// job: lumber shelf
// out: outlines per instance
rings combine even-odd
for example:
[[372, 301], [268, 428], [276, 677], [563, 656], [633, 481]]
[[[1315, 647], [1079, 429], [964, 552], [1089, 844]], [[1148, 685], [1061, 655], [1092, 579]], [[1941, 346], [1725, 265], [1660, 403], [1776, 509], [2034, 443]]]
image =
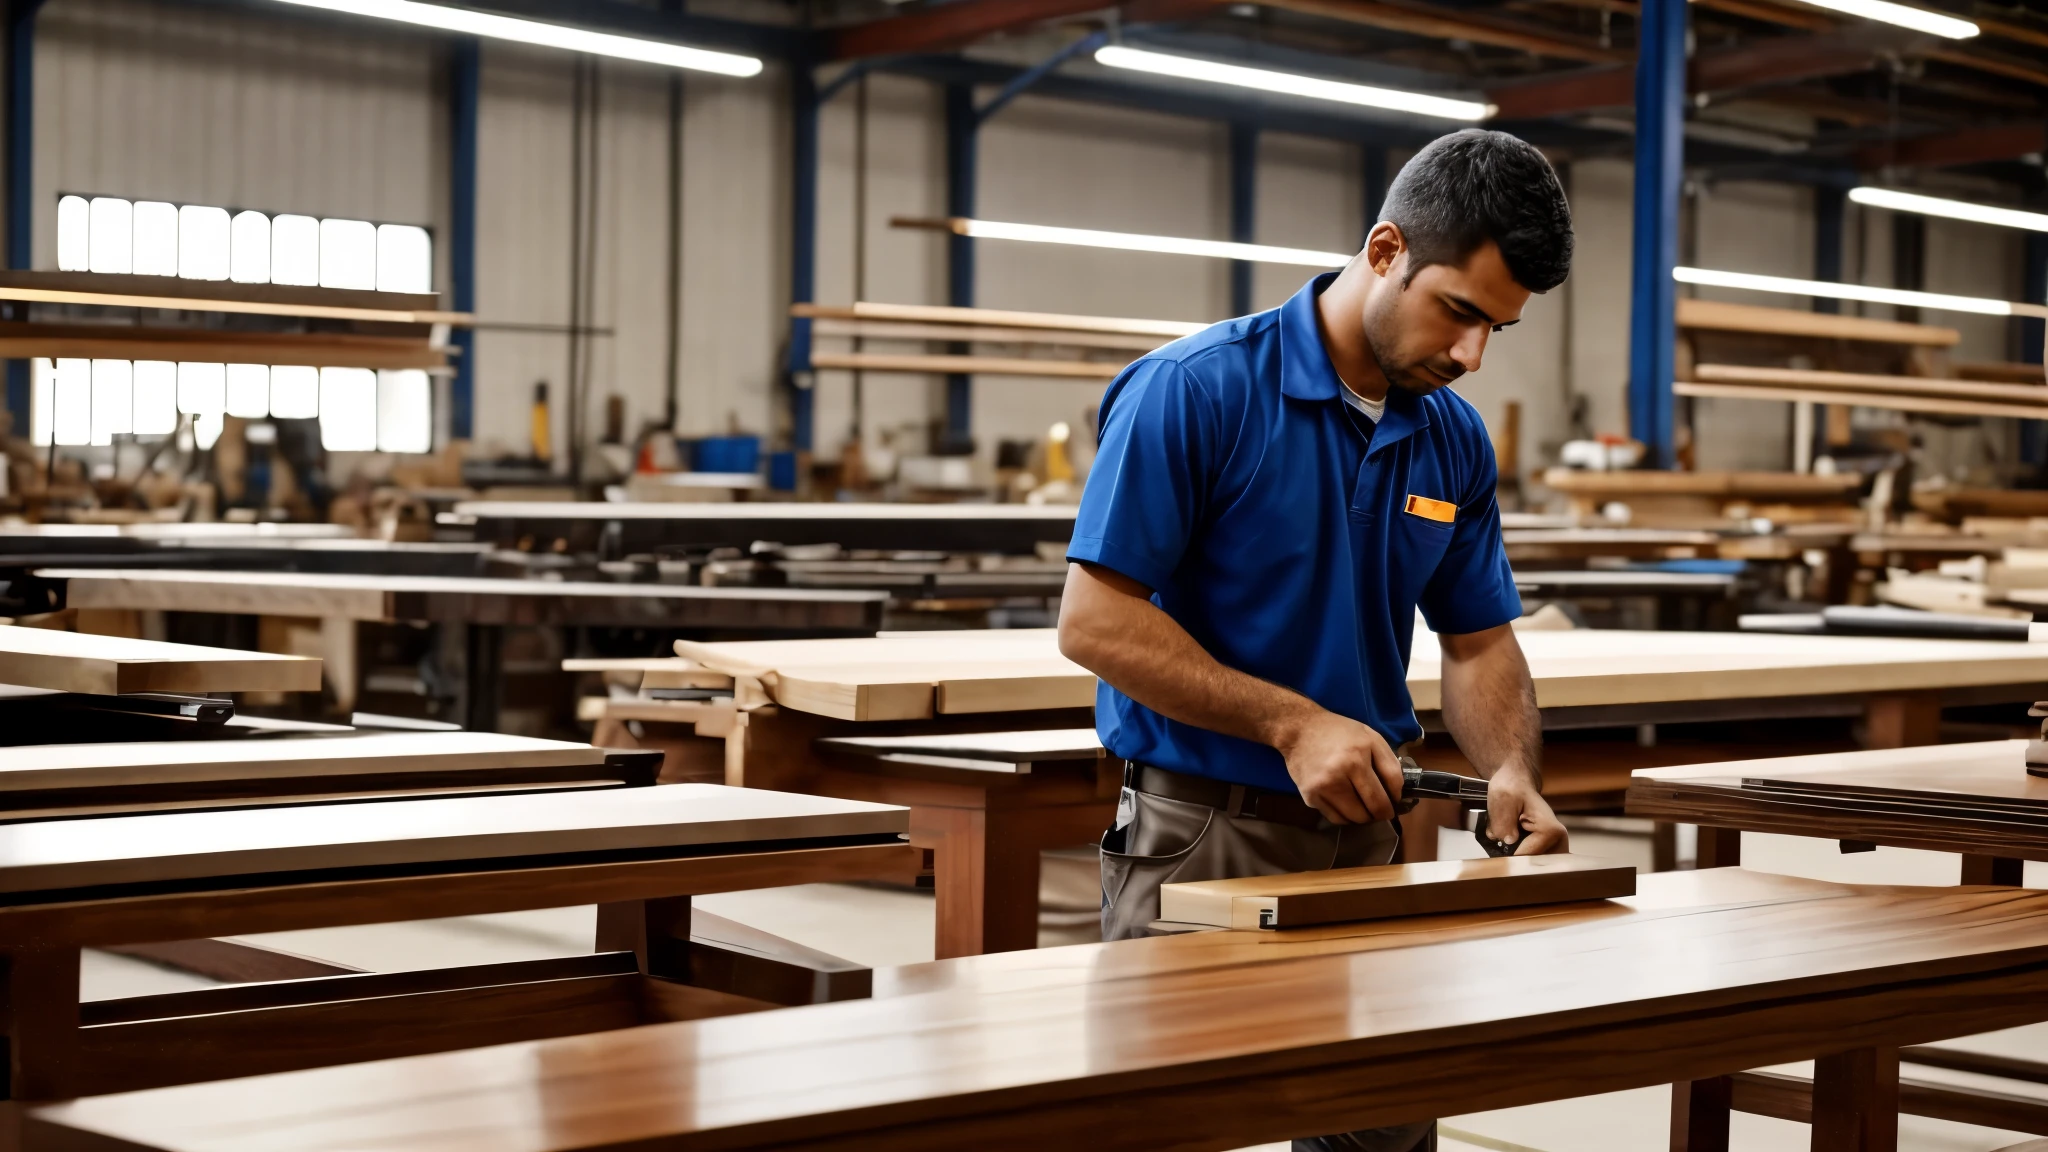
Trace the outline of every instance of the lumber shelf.
[[1677, 304], [1676, 323], [1681, 329], [1703, 329], [1836, 340], [1852, 340], [1946, 348], [1960, 343], [1960, 333], [1958, 329], [1858, 317], [1682, 297]]
[[1822, 387], [1677, 381], [1673, 384], [1674, 394], [1692, 397], [1797, 402], [1956, 415], [2004, 417], [2018, 419], [2043, 419], [2048, 407], [2041, 404], [1965, 398], [1905, 394], [1894, 392], [1840, 390]]
[[1107, 380], [1113, 378], [1125, 369], [1125, 362], [943, 354], [918, 354], [814, 352], [811, 357], [813, 368], [851, 370], [946, 374], [963, 373]]
[[1692, 375], [1694, 382], [1706, 383], [1818, 388], [2008, 402], [2048, 406], [2048, 388], [2040, 385], [1974, 381], [1928, 377], [1708, 363], [1695, 365]]
[[984, 308], [859, 302], [849, 305], [793, 304], [790, 314], [794, 317], [1010, 327], [1151, 336], [1173, 339], [1193, 334], [1209, 326], [1203, 323], [1015, 311]]
[[1829, 476], [1809, 473], [1736, 471], [1675, 471], [1651, 470], [1591, 471], [1552, 467], [1543, 472], [1543, 484], [1567, 495], [1607, 496], [1690, 495], [1735, 498], [1812, 499], [1843, 499], [1862, 485], [1862, 477], [1844, 474]]

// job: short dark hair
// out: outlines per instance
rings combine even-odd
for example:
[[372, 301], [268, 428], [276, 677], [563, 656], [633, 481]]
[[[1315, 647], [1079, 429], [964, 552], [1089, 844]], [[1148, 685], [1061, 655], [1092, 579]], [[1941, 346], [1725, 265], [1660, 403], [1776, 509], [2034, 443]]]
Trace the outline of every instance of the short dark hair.
[[1556, 171], [1536, 147], [1504, 132], [1473, 128], [1445, 135], [1426, 145], [1401, 169], [1388, 190], [1379, 220], [1399, 227], [1409, 253], [1408, 277], [1430, 264], [1460, 265], [1488, 240], [1495, 241], [1515, 282], [1533, 292], [1544, 292], [1563, 282], [1569, 273], [1574, 243], [1569, 205]]

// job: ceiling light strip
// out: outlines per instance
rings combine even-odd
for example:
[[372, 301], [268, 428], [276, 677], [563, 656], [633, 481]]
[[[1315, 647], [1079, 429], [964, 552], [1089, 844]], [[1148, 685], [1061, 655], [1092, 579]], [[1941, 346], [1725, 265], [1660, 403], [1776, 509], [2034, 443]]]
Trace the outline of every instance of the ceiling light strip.
[[1491, 104], [1347, 82], [1109, 44], [1095, 52], [1095, 60], [1105, 66], [1182, 79], [1221, 84], [1279, 94], [1467, 122], [1484, 120], [1495, 112]]
[[1681, 283], [1734, 289], [1850, 300], [1872, 303], [1999, 316], [2048, 316], [2048, 306], [1928, 292], [1704, 269], [1681, 266], [1674, 269], [1674, 279]]
[[1976, 36], [1981, 32], [1979, 26], [1969, 20], [1885, 0], [1803, 0], [1807, 4], [1843, 14], [1895, 25], [1951, 39], [1964, 39]]
[[1848, 191], [1848, 198], [1858, 204], [1895, 211], [1921, 214], [2033, 231], [2048, 232], [2048, 214], [1972, 203], [1888, 189], [1858, 187]]
[[933, 219], [900, 217], [892, 219], [892, 226], [935, 229], [969, 237], [1201, 257], [1326, 268], [1343, 267], [1351, 258], [1351, 254], [1267, 245], [995, 221], [958, 217]]
[[407, 0], [279, 0], [294, 5], [399, 22], [446, 31], [736, 77], [750, 77], [762, 72], [762, 61], [754, 57], [540, 21]]

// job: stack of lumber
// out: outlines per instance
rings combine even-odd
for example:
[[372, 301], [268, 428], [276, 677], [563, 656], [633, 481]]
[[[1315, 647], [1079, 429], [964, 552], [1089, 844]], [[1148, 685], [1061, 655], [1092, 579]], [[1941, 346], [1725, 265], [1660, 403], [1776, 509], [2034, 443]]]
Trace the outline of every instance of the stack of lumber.
[[[445, 369], [448, 363], [445, 328], [472, 322], [470, 314], [441, 311], [437, 295], [190, 280], [172, 277], [65, 272], [0, 271], [0, 299], [26, 304], [26, 320], [0, 321], [0, 358], [97, 358], [273, 364], [380, 369]], [[222, 315], [237, 318], [231, 327], [217, 323]]]
[[[859, 302], [842, 306], [801, 303], [791, 307], [792, 317], [811, 321], [813, 336], [857, 340], [854, 351], [812, 351], [811, 360], [815, 368], [934, 373], [986, 373], [1078, 379], [1111, 379], [1135, 358], [1174, 339], [1199, 331], [1204, 325], [1196, 323], [1010, 311], [991, 309]], [[891, 350], [869, 350], [870, 341], [892, 345]]]
[[1851, 474], [1823, 475], [1787, 472], [1703, 471], [1583, 471], [1552, 467], [1543, 474], [1543, 484], [1568, 498], [1572, 511], [1581, 517], [1594, 518], [1611, 502], [1628, 506], [1631, 525], [1681, 527], [1723, 523], [1762, 515], [1778, 522], [1848, 521], [1858, 515], [1854, 497], [1864, 478]]

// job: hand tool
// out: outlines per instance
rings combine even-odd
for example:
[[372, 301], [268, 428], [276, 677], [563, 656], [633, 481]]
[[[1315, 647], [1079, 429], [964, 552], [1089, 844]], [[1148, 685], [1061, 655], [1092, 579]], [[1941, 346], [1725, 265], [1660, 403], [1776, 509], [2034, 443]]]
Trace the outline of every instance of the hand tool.
[[1518, 845], [1500, 842], [1488, 836], [1489, 818], [1487, 805], [1488, 783], [1482, 779], [1460, 776], [1454, 773], [1423, 769], [1409, 756], [1400, 756], [1404, 780], [1400, 807], [1403, 812], [1411, 810], [1416, 802], [1426, 798], [1458, 800], [1467, 811], [1476, 811], [1477, 815], [1473, 830], [1475, 839], [1490, 857], [1513, 856]]

